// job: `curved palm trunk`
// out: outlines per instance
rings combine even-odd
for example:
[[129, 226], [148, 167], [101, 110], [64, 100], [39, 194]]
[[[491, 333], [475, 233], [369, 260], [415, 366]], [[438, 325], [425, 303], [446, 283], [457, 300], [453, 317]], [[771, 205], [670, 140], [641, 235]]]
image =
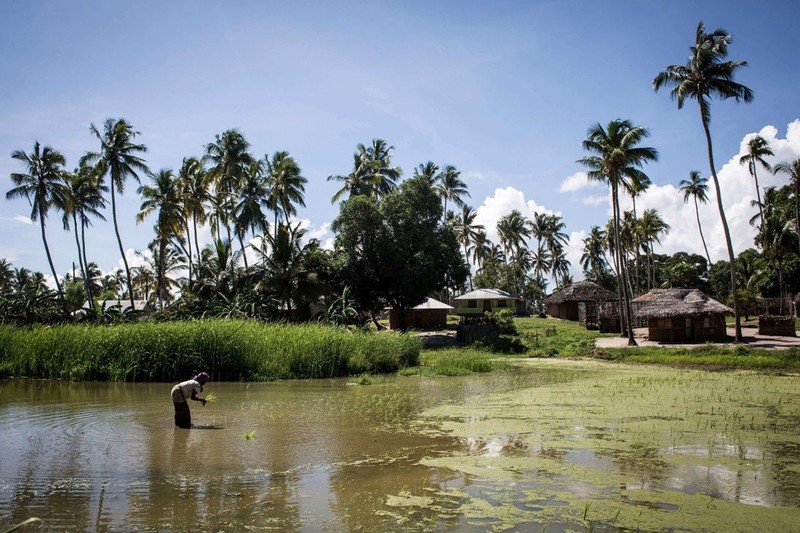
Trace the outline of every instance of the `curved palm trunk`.
[[46, 237], [45, 230], [44, 216], [40, 212], [40, 222], [41, 234], [51, 272], [54, 278], [58, 293], [64, 312], [66, 312], [66, 304], [60, 283], [57, 276], [52, 259]]
[[81, 244], [78, 231], [78, 223], [76, 213], [73, 211], [72, 215], [74, 232], [78, 255], [80, 269], [84, 283], [87, 301], [90, 309], [93, 308], [91, 293], [91, 291], [87, 274], [87, 269], [85, 266], [83, 255], [82, 256]]
[[119, 249], [126, 273], [126, 277], [131, 307], [132, 309], [135, 307], [134, 300], [133, 287], [131, 281], [131, 276], [129, 266], [124, 251], [119, 230], [116, 213], [115, 192], [114, 193], [115, 187], [112, 179], [111, 187], [112, 213], [112, 217], [114, 225], [115, 234], [117, 238]]
[[759, 230], [763, 227], [764, 221], [763, 205], [760, 193], [760, 188], [758, 182], [756, 167], [755, 161], [751, 161], [752, 174], [755, 182], [760, 218]]
[[189, 222], [187, 217], [184, 221], [184, 226], [186, 230], [187, 234], [187, 238], [188, 256], [188, 283], [190, 287], [193, 279], [193, 274], [192, 257], [193, 259], [192, 248], [191, 237], [189, 233]]
[[237, 235], [237, 237], [239, 241], [242, 252], [242, 256], [244, 263], [245, 270], [249, 269], [246, 256], [246, 252], [245, 247], [243, 240], [243, 238], [241, 235]]
[[[197, 253], [198, 263], [198, 268], [202, 268], [202, 256], [198, 241], [197, 226], [197, 220], [196, 215], [193, 214], [193, 224], [195, 244], [195, 248]], [[191, 257], [190, 260], [191, 263]]]
[[702, 242], [708, 264], [709, 278], [710, 279], [715, 296], [719, 297], [717, 291], [713, 277], [710, 275], [712, 263], [710, 257], [707, 247], [699, 217], [699, 208], [697, 198], [698, 197], [694, 196], [694, 201], [699, 232], [701, 237], [701, 242]]
[[621, 275], [622, 297], [624, 301], [625, 310], [625, 326], [627, 330], [628, 342], [628, 346], [636, 346], [637, 344], [633, 334], [632, 319], [628, 286], [630, 282], [627, 275], [627, 270], [622, 253], [620, 244], [619, 223], [619, 210], [618, 187], [616, 180], [612, 181], [612, 201], [614, 208], [614, 225], [615, 237], [617, 244], [617, 252], [619, 255], [619, 270]]
[[91, 309], [95, 309], [93, 297], [92, 285], [90, 277], [89, 266], [86, 253], [85, 232], [85, 225], [81, 223], [81, 246], [83, 257], [83, 262], [85, 266], [86, 270], [86, 275], [85, 279], [87, 284], [86, 286], [87, 290], [87, 294]]
[[735, 341], [739, 343], [743, 342], [736, 280], [736, 267], [734, 254], [730, 232], [724, 210], [719, 183], [714, 164], [712, 141], [709, 129], [708, 124], [705, 118], [707, 114], [704, 108], [702, 99], [700, 99], [700, 106], [701, 120], [706, 137], [711, 174], [713, 179], [717, 200], [718, 208], [723, 226], [729, 258], [730, 265], [732, 297], [735, 320]]

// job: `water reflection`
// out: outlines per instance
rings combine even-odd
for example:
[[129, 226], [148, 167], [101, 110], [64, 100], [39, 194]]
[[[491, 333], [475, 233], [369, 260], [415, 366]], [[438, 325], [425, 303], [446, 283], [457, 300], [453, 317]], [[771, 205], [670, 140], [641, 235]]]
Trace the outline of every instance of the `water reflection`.
[[344, 380], [256, 384], [214, 383], [208, 387], [217, 394], [218, 402], [193, 409], [193, 421], [204, 429], [183, 430], [173, 427], [168, 384], [109, 384], [8, 381], [0, 383], [0, 528], [37, 515], [45, 520], [46, 530], [274, 529], [283, 531], [362, 530], [454, 531], [571, 529], [720, 530], [767, 522], [777, 530], [797, 516], [800, 501], [800, 445], [795, 444], [800, 396], [792, 396], [796, 382], [774, 377], [705, 374], [576, 363], [537, 362], [529, 371], [462, 378], [388, 378], [363, 387]]

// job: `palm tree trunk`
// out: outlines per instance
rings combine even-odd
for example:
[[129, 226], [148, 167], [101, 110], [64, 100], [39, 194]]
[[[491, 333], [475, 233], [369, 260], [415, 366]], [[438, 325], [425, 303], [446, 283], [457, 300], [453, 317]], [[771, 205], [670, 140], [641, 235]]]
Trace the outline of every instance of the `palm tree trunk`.
[[735, 259], [730, 232], [724, 210], [719, 182], [716, 172], [714, 163], [712, 141], [708, 125], [706, 118], [707, 114], [703, 104], [703, 100], [699, 99], [699, 103], [701, 119], [707, 142], [708, 154], [711, 173], [715, 188], [719, 213], [723, 226], [729, 258], [730, 265], [731, 285], [733, 307], [735, 319], [735, 341], [739, 343], [743, 342], [739, 309], [739, 300], [737, 292], [736, 271], [736, 266]]
[[619, 210], [618, 187], [616, 180], [612, 181], [612, 202], [614, 205], [615, 216], [614, 221], [615, 237], [617, 241], [617, 248], [620, 255], [620, 269], [622, 280], [622, 294], [625, 306], [625, 319], [629, 346], [636, 346], [637, 344], [633, 334], [632, 319], [629, 294], [628, 289], [629, 280], [626, 274], [627, 269], [622, 256], [621, 251], [619, 232]]
[[188, 280], [189, 286], [191, 286], [193, 277], [192, 257], [192, 251], [191, 236], [189, 235], [188, 222], [188, 217], [184, 222], [187, 233], [187, 240], [186, 238], [188, 249]]
[[78, 230], [78, 226], [76, 213], [73, 211], [72, 215], [74, 232], [78, 255], [80, 269], [84, 283], [87, 301], [91, 310], [92, 306], [91, 292], [88, 281], [87, 270], [85, 267], [81, 249], [81, 245]]
[[92, 285], [90, 277], [89, 264], [87, 258], [86, 252], [85, 233], [85, 225], [81, 223], [81, 245], [83, 257], [83, 262], [85, 266], [86, 270], [86, 283], [88, 299], [90, 304], [90, 309], [95, 309], [93, 297]]
[[698, 227], [706, 257], [708, 262], [708, 266], [709, 278], [715, 296], [719, 297], [714, 280], [714, 279], [711, 275], [711, 268], [712, 264], [704, 236], [699, 216], [699, 208], [697, 198], [698, 197], [694, 196], [694, 201], [696, 212], [696, 216]]
[[249, 269], [248, 268], [248, 264], [246, 256], [246, 252], [245, 247], [243, 242], [243, 238], [241, 235], [237, 235], [237, 237], [240, 243], [240, 246], [242, 250], [242, 256], [244, 263], [245, 270]]
[[[198, 268], [202, 268], [202, 261], [201, 257], [202, 257], [201, 251], [199, 246], [197, 228], [197, 220], [196, 215], [193, 214], [193, 226], [194, 232], [195, 248], [197, 253], [198, 261]], [[191, 262], [191, 257], [190, 260]]]
[[795, 181], [795, 200], [796, 222], [796, 232], [798, 236], [798, 253], [800, 256], [800, 176], [796, 176]]
[[464, 245], [465, 258], [468, 266], [469, 271], [470, 291], [474, 290], [473, 285], [473, 281], [471, 267], [466, 242]]
[[763, 206], [760, 193], [760, 188], [758, 183], [756, 167], [755, 161], [751, 161], [750, 164], [752, 167], [752, 172], [755, 183], [760, 216], [759, 230], [763, 227], [764, 219]]
[[64, 311], [66, 314], [66, 304], [60, 283], [54, 267], [45, 232], [45, 224], [43, 215], [40, 211], [40, 222], [41, 234], [51, 272], [54, 278], [58, 293]]
[[131, 307], [133, 310], [135, 307], [133, 290], [129, 266], [126, 258], [119, 231], [116, 213], [115, 192], [114, 193], [115, 187], [112, 179], [111, 187], [112, 213], [112, 217], [114, 225], [115, 234], [117, 238], [120, 253], [125, 269], [128, 289]]

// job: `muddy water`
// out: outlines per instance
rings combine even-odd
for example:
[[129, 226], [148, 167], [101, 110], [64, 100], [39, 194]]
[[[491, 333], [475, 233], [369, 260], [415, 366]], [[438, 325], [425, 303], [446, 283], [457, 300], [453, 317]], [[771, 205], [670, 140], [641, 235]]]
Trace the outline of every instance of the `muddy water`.
[[168, 384], [111, 384], [10, 381], [0, 383], [0, 527], [34, 516], [42, 518], [47, 531], [215, 530], [340, 531], [664, 530], [798, 530], [800, 519], [800, 380], [796, 377], [720, 374], [563, 361], [536, 361], [510, 373], [462, 378], [386, 378], [362, 386], [347, 380], [253, 384], [211, 383], [206, 389], [218, 395], [215, 403], [191, 405], [195, 430], [174, 429]]

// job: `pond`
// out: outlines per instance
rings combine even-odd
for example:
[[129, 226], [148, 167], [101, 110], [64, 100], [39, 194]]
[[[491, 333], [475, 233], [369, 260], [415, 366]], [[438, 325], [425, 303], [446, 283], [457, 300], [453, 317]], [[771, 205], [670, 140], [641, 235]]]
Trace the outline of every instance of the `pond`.
[[28, 380], [0, 381], [0, 529], [34, 516], [44, 520], [41, 531], [213, 530], [346, 531], [457, 531], [794, 530], [800, 519], [800, 378], [746, 373], [716, 373], [579, 361], [531, 360], [507, 372], [456, 378], [390, 377], [358, 385], [354, 379], [265, 383], [209, 383], [218, 400], [205, 406], [192, 403], [194, 430], [174, 428], [168, 384], [69, 383]]

